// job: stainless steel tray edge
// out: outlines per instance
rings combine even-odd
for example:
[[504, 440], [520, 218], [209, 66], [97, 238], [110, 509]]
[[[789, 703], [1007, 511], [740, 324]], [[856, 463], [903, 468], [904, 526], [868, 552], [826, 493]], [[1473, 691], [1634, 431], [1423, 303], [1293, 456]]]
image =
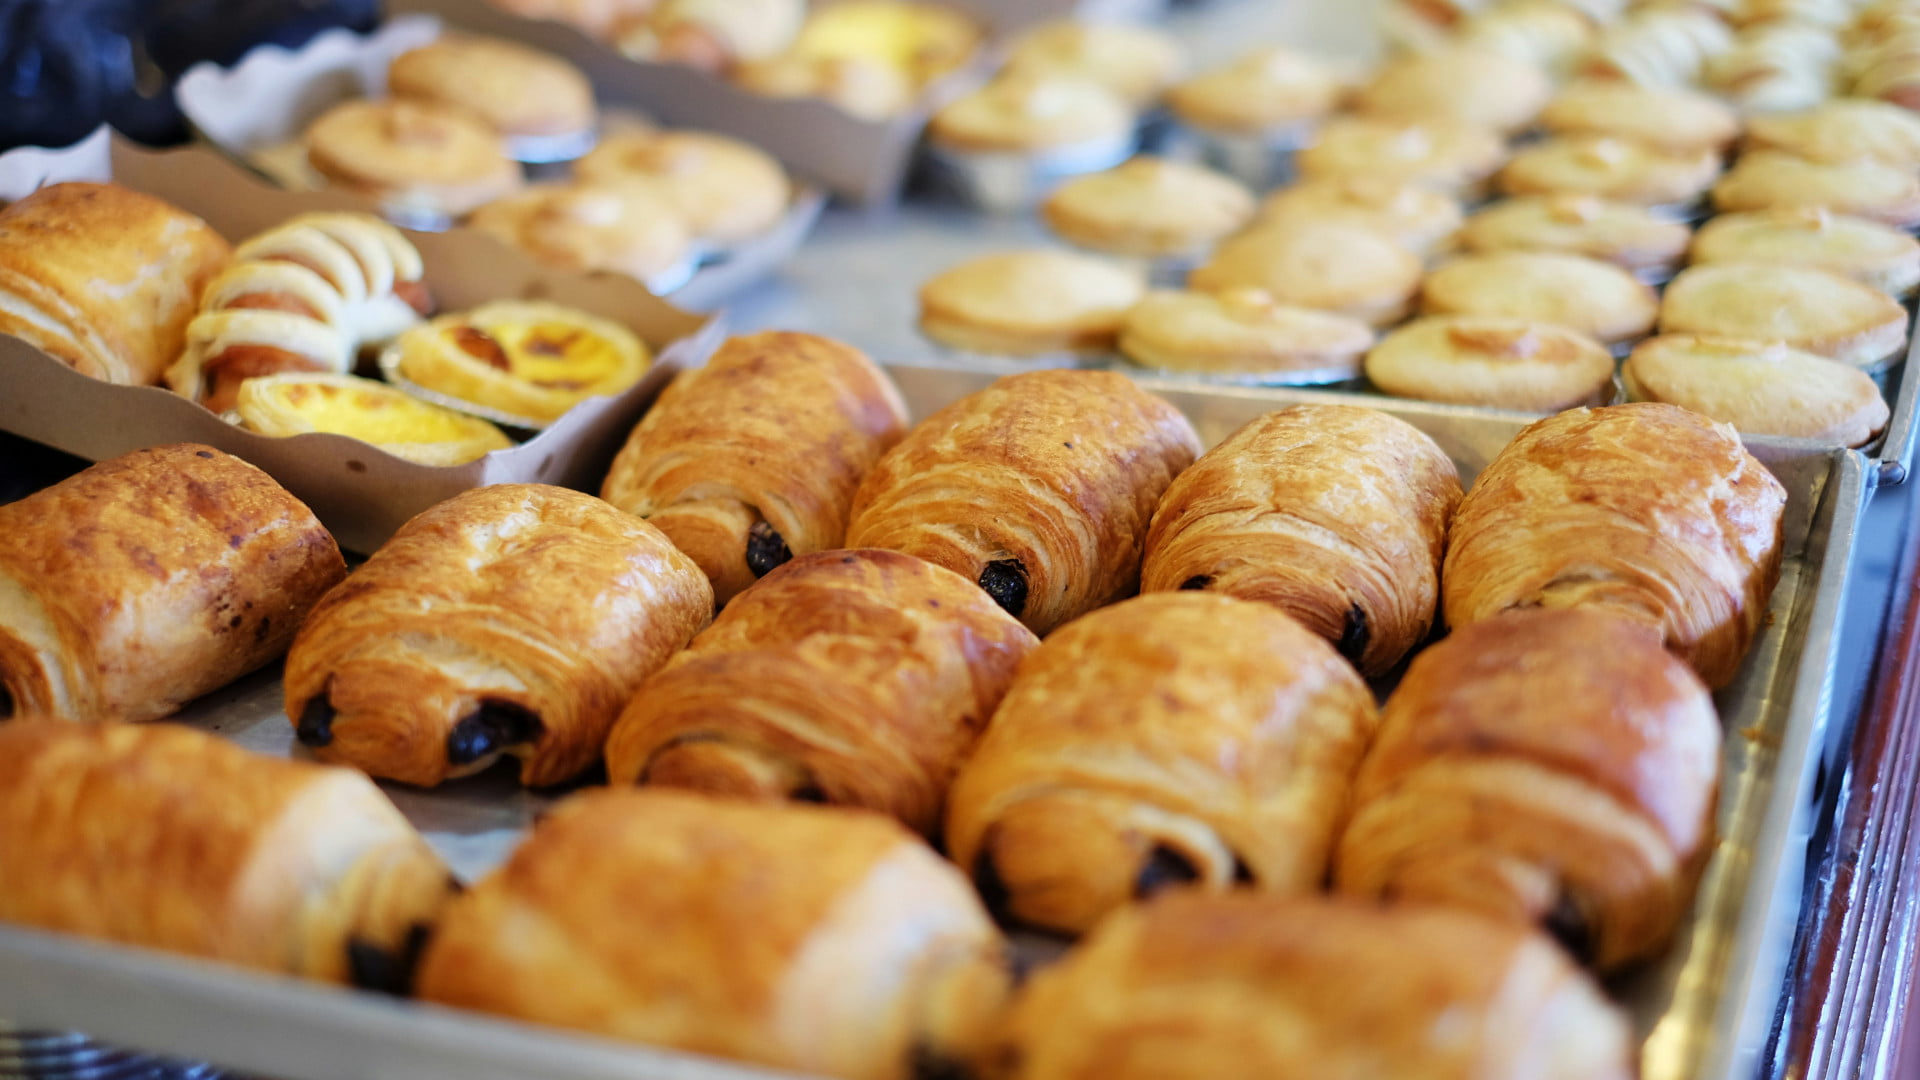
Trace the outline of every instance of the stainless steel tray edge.
[[1911, 468], [1920, 427], [1915, 418], [1920, 412], [1920, 337], [1913, 334], [1914, 327], [1910, 323], [1908, 351], [1896, 367], [1887, 372], [1886, 378], [1898, 381], [1891, 403], [1891, 412], [1880, 449], [1875, 456], [1877, 474], [1873, 479], [1877, 485], [1897, 485], [1905, 481]]

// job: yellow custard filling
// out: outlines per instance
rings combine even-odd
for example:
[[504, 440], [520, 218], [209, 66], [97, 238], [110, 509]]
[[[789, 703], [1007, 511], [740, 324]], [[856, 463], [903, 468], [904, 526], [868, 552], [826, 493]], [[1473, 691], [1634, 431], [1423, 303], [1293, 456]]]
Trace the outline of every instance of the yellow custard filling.
[[510, 448], [511, 442], [496, 425], [422, 400], [385, 384], [346, 375], [294, 373], [247, 380], [242, 386], [234, 409], [242, 426], [259, 433], [279, 437], [318, 432], [343, 435], [380, 446], [403, 458], [441, 466], [472, 460], [492, 450]]
[[454, 345], [497, 368], [504, 361], [506, 373], [517, 380], [548, 389], [583, 390], [621, 372], [627, 363], [626, 355], [611, 341], [585, 327], [553, 322], [498, 322], [479, 327], [453, 326], [446, 330]]

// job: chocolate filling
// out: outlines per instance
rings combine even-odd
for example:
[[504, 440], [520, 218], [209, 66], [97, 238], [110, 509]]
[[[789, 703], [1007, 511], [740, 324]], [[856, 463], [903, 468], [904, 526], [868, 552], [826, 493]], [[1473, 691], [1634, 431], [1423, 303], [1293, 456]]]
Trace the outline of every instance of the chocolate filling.
[[792, 559], [793, 554], [783, 537], [766, 521], [758, 521], [750, 528], [745, 555], [748, 567], [756, 578], [763, 576]]
[[973, 1080], [975, 1073], [964, 1062], [939, 1049], [925, 1043], [915, 1043], [910, 1050], [908, 1075], [911, 1080]]
[[978, 583], [1001, 608], [1017, 618], [1022, 614], [1028, 598], [1028, 580], [1026, 568], [1018, 559], [1003, 559], [988, 563], [979, 576]]
[[7, 684], [0, 682], [0, 720], [10, 719], [15, 716], [18, 708], [16, 700]]
[[329, 746], [333, 740], [332, 724], [337, 714], [328, 697], [324, 691], [308, 701], [302, 711], [296, 727], [296, 738], [302, 745], [312, 748]]
[[799, 802], [819, 804], [826, 804], [831, 801], [823, 788], [816, 782], [811, 782], [792, 791], [789, 796], [791, 800]]
[[1004, 918], [1011, 898], [1011, 893], [998, 871], [997, 866], [989, 848], [983, 847], [975, 862], [973, 873], [975, 886], [988, 910], [998, 917]]
[[471, 764], [505, 748], [533, 741], [544, 730], [541, 720], [535, 712], [515, 703], [490, 699], [486, 699], [472, 712], [461, 719], [449, 733], [446, 740], [446, 750], [449, 763], [456, 766]]
[[1207, 589], [1215, 579], [1210, 575], [1196, 575], [1183, 582], [1178, 588], [1182, 591], [1195, 591]]
[[1239, 857], [1235, 858], [1233, 879], [1236, 884], [1255, 884], [1257, 880], [1249, 867]]
[[390, 950], [357, 938], [349, 940], [346, 948], [351, 984], [363, 989], [403, 996], [410, 993], [414, 976], [431, 932], [428, 924], [414, 923], [397, 950]]
[[1561, 944], [1576, 961], [1586, 964], [1592, 961], [1596, 944], [1591, 921], [1569, 892], [1561, 891], [1554, 905], [1542, 918], [1542, 927]]
[[1359, 664], [1370, 642], [1370, 632], [1367, 614], [1358, 604], [1351, 604], [1346, 614], [1341, 637], [1337, 645], [1337, 651], [1356, 665]]
[[1135, 897], [1144, 898], [1170, 886], [1197, 881], [1200, 876], [1198, 869], [1183, 855], [1164, 846], [1156, 845], [1135, 880]]

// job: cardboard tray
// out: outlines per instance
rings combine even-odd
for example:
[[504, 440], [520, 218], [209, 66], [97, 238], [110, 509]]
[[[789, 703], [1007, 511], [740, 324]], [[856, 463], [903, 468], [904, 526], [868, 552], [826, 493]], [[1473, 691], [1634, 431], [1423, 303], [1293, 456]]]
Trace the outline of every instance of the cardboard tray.
[[[1806, 841], [1818, 807], [1819, 749], [1831, 706], [1838, 621], [1866, 488], [1863, 457], [1855, 452], [1755, 441], [1749, 444], [1789, 490], [1783, 572], [1762, 631], [1732, 685], [1716, 695], [1725, 733], [1718, 839], [1690, 919], [1665, 958], [1608, 986], [1629, 1010], [1642, 1041], [1643, 1080], [1744, 1080], [1758, 1074], [1784, 980], [1787, 954], [1800, 917]], [[776, 1075], [688, 1055], [233, 969], [187, 959], [14, 928], [0, 928], [0, 1014], [29, 1027], [82, 1027], [101, 1039], [288, 1080], [476, 1080], [727, 1079]], [[459, 876], [477, 878], [505, 858], [549, 799], [518, 787], [508, 769], [427, 790], [383, 786]], [[194, 704], [178, 718], [266, 754], [297, 755], [275, 672], [269, 669]], [[1406, 419], [1431, 435], [1471, 479], [1526, 421], [1489, 411], [1412, 402], [1348, 398]], [[1262, 412], [1324, 395], [1273, 389], [1226, 389], [1158, 381], [1151, 387], [1185, 412], [1209, 446]], [[916, 419], [989, 383], [992, 376], [948, 369], [892, 367], [892, 373]]]
[[[386, 70], [394, 58], [441, 35], [442, 22], [426, 15], [391, 19], [369, 36], [338, 28], [317, 36], [297, 51], [269, 45], [251, 50], [231, 69], [205, 63], [193, 66], [181, 79], [176, 92], [183, 112], [200, 135], [229, 156], [291, 190], [323, 190], [325, 182], [307, 167], [299, 138], [317, 116], [343, 100], [384, 95]], [[817, 188], [797, 184], [789, 210], [774, 228], [745, 242], [705, 253], [689, 275], [677, 274], [653, 290], [691, 308], [709, 308], [771, 274], [801, 246], [826, 204], [826, 194]], [[362, 209], [379, 211], [375, 200], [352, 196]], [[564, 166], [541, 166], [550, 174]]]
[[[488, 236], [463, 229], [442, 233], [409, 234], [423, 256], [427, 279], [443, 310], [454, 311], [502, 298], [555, 299], [621, 323], [633, 330], [655, 351], [655, 363], [638, 384], [618, 396], [591, 398], [521, 445], [455, 467], [410, 463], [362, 441], [321, 432], [277, 439], [240, 430], [196, 403], [162, 388], [114, 385], [87, 377], [15, 338], [0, 336], [0, 428], [95, 461], [165, 442], [198, 441], [226, 450], [263, 468], [312, 508], [346, 549], [369, 552], [414, 514], [467, 488], [505, 482], [544, 482], [576, 487], [596, 486], [609, 459], [646, 405], [677, 370], [702, 363], [721, 336], [718, 324], [674, 307], [622, 276], [567, 273], [540, 268]], [[306, 211], [360, 208], [357, 200], [335, 193], [291, 193], [270, 188], [209, 149], [151, 152], [117, 140], [111, 147], [111, 174], [117, 182], [153, 194], [200, 217], [235, 242]], [[0, 176], [19, 158], [0, 159]]]

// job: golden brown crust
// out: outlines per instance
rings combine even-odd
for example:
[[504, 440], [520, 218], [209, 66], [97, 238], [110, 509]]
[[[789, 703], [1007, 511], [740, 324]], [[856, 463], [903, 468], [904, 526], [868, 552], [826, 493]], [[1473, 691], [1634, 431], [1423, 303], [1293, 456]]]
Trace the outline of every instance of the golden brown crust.
[[1420, 309], [1426, 315], [1470, 315], [1548, 323], [1564, 326], [1610, 345], [1640, 337], [1651, 331], [1659, 311], [1659, 300], [1651, 288], [1614, 263], [1553, 251], [1499, 251], [1461, 256], [1432, 271], [1421, 284]]
[[310, 510], [261, 471], [218, 450], [194, 444], [179, 444], [138, 451], [98, 464], [52, 487], [0, 508], [0, 683], [8, 710], [89, 723], [153, 720], [279, 656], [310, 609], [346, 572], [340, 550]]
[[1530, 196], [1504, 199], [1469, 217], [1457, 236], [1461, 246], [1470, 251], [1485, 252], [1509, 250], [1551, 251], [1603, 260], [1641, 274], [1669, 271], [1685, 256], [1692, 233], [1685, 223], [1664, 219], [1645, 207], [1602, 200], [1591, 196]]
[[543, 485], [515, 484], [472, 489], [417, 515], [317, 606], [290, 651], [284, 676], [286, 709], [300, 740], [322, 760], [349, 763], [377, 776], [428, 786], [478, 771], [506, 754], [521, 758], [520, 779], [529, 786], [551, 785], [572, 778], [595, 761], [618, 711], [639, 684], [693, 637], [712, 617], [712, 592], [699, 568], [653, 527], [587, 495]]
[[1586, 608], [1551, 611], [1515, 611], [1463, 628], [1416, 658], [1387, 704], [1379, 732], [1357, 782], [1355, 811], [1337, 853], [1336, 884], [1348, 896], [1465, 907], [1496, 917], [1547, 924], [1576, 955], [1607, 972], [1662, 951], [1685, 914], [1711, 844], [1720, 741], [1719, 722], [1707, 689], [1643, 624]]
[[1350, 114], [1332, 119], [1320, 128], [1313, 144], [1300, 152], [1296, 161], [1302, 177], [1309, 179], [1352, 177], [1417, 184], [1450, 191], [1474, 190], [1503, 163], [1508, 154], [1504, 140], [1496, 133], [1475, 127], [1432, 122], [1417, 123]]
[[404, 977], [409, 941], [430, 925], [457, 888], [444, 866], [381, 792], [360, 773], [248, 753], [217, 737], [179, 726], [82, 728], [34, 719], [0, 724], [0, 879], [0, 921], [193, 955], [257, 969], [398, 990], [379, 969]]
[[939, 108], [928, 125], [928, 138], [937, 146], [959, 152], [1031, 154], [1083, 145], [1102, 144], [1127, 138], [1134, 122], [1131, 106], [1111, 89], [1097, 83], [1049, 74], [1018, 73], [1005, 75]]
[[1253, 194], [1237, 181], [1199, 165], [1140, 155], [1113, 169], [1072, 179], [1051, 193], [1040, 209], [1045, 222], [1056, 232], [1076, 245], [1117, 254], [1150, 257], [1191, 254], [1202, 250], [1243, 226], [1254, 214]]
[[573, 181], [537, 184], [482, 206], [473, 213], [468, 223], [547, 265], [570, 270], [606, 271], [628, 275], [644, 283], [685, 268], [694, 251], [694, 236], [667, 193], [655, 183], [632, 181]]
[[1382, 412], [1346, 405], [1300, 405], [1267, 414], [1240, 428], [1181, 475], [1161, 498], [1146, 542], [1142, 591], [1203, 590], [1274, 605], [1329, 641], [1367, 675], [1383, 674], [1427, 637], [1434, 615], [1448, 521], [1462, 494], [1454, 464], [1426, 434]]
[[199, 219], [156, 198], [111, 184], [67, 183], [47, 186], [0, 211], [0, 332], [22, 338], [91, 377], [120, 384], [153, 385], [180, 351], [201, 290], [232, 256], [228, 243]]
[[1130, 360], [1144, 367], [1215, 374], [1315, 373], [1330, 380], [1357, 375], [1362, 355], [1374, 340], [1372, 329], [1364, 322], [1338, 314], [1277, 303], [1264, 291], [1241, 289], [1217, 294], [1186, 291], [1154, 291], [1127, 312], [1117, 347]]
[[1621, 368], [1621, 382], [1631, 400], [1667, 402], [1734, 426], [1743, 433], [1813, 439], [1843, 446], [1862, 446], [1886, 427], [1891, 409], [1871, 376], [1859, 369], [1791, 348], [1781, 342], [1664, 334], [1640, 343]]
[[648, 783], [763, 799], [789, 798], [860, 807], [893, 815], [924, 834], [937, 829], [947, 788], [1036, 638], [967, 579], [909, 555], [878, 550], [821, 552], [796, 558], [742, 594], [689, 648], [641, 686], [620, 717], [607, 744], [608, 772], [613, 783]]
[[1310, 122], [1332, 112], [1346, 92], [1337, 74], [1314, 58], [1283, 47], [1257, 49], [1224, 66], [1200, 74], [1169, 89], [1166, 103], [1183, 122], [1205, 130], [1238, 135], [1257, 135], [1283, 131], [1289, 126]]
[[541, 820], [507, 865], [455, 902], [429, 945], [418, 980], [418, 995], [428, 1000], [647, 1043], [853, 1080], [907, 1080], [914, 1053], [960, 1060], [971, 1057], [1005, 995], [1004, 943], [962, 876], [894, 822], [877, 815], [836, 809], [732, 803], [668, 791], [613, 789], [575, 796]]
[[1445, 620], [1457, 629], [1519, 607], [1594, 607], [1655, 627], [1667, 645], [1715, 688], [1730, 683], [1765, 615], [1781, 566], [1785, 488], [1742, 446], [1733, 430], [1671, 405], [1644, 403], [1562, 413], [1529, 426], [1480, 474], [1455, 515], [1442, 574]]
[[1127, 909], [1104, 924], [1062, 963], [1040, 972], [1026, 985], [1007, 1024], [1008, 1077], [1018, 1080], [1210, 1080], [1230, 1076], [1418, 1077], [1424, 1080], [1626, 1080], [1635, 1075], [1633, 1042], [1627, 1019], [1548, 940], [1525, 929], [1443, 909], [1391, 909], [1312, 898], [1185, 892]]
[[789, 177], [776, 159], [746, 142], [713, 133], [689, 131], [631, 131], [608, 137], [578, 162], [576, 173], [582, 182], [618, 184], [642, 180], [660, 192], [685, 221], [696, 237], [724, 244], [747, 241], [776, 226], [787, 211], [792, 193]]
[[1834, 164], [1807, 160], [1775, 150], [1764, 149], [1747, 152], [1711, 189], [1715, 208], [1722, 212], [1747, 211], [1800, 207], [1823, 208], [1830, 212], [1867, 218], [1900, 228], [1920, 226], [1920, 179], [1909, 169], [1863, 160]]
[[499, 134], [459, 107], [424, 100], [394, 99], [375, 101], [354, 99], [331, 108], [306, 131], [309, 164], [331, 182], [394, 205], [459, 217], [520, 188], [525, 180], [520, 166], [508, 157]]
[[1059, 351], [1100, 352], [1112, 349], [1123, 318], [1146, 292], [1145, 275], [1136, 269], [1102, 257], [1043, 249], [988, 254], [953, 266], [924, 283], [919, 293], [919, 327], [929, 338], [959, 348], [993, 354], [1030, 355]]
[[1383, 66], [1370, 83], [1356, 93], [1353, 106], [1363, 115], [1419, 122], [1432, 121], [1510, 132], [1526, 127], [1547, 103], [1553, 89], [1546, 75], [1530, 63], [1472, 47], [1446, 48], [1406, 54]]
[[1481, 315], [1429, 315], [1410, 321], [1388, 334], [1366, 355], [1365, 372], [1373, 388], [1394, 396], [1539, 413], [1556, 412], [1566, 408], [1604, 403], [1612, 394], [1613, 355], [1601, 342], [1571, 328], [1540, 321]]
[[857, 349], [817, 335], [773, 332], [732, 338], [702, 368], [680, 375], [628, 437], [601, 489], [603, 499], [652, 523], [702, 568], [721, 606], [787, 557], [841, 547], [855, 490], [875, 461], [905, 434], [907, 410], [887, 375]]
[[1335, 220], [1285, 219], [1260, 224], [1219, 246], [1208, 261], [1189, 275], [1189, 288], [1216, 293], [1239, 289], [1260, 289], [1282, 303], [1324, 310], [1360, 319], [1378, 328], [1402, 319], [1420, 282], [1422, 261], [1382, 230]]
[[1500, 173], [1499, 184], [1504, 193], [1515, 195], [1586, 195], [1650, 206], [1685, 204], [1707, 191], [1721, 171], [1719, 151], [1706, 147], [1678, 152], [1610, 136], [1580, 134], [1554, 136], [1518, 150]]
[[596, 117], [592, 85], [578, 68], [560, 57], [501, 38], [453, 34], [399, 55], [387, 71], [388, 92], [397, 97], [418, 98], [456, 106], [474, 112], [503, 135], [565, 135], [592, 129]]
[[1224, 596], [1161, 592], [1093, 612], [1054, 633], [1025, 663], [955, 787], [947, 824], [948, 851], [1014, 919], [1075, 934], [1137, 897], [1186, 881], [1217, 892], [1247, 881], [1264, 891], [1300, 893], [1320, 890], [1355, 772], [1378, 716], [1370, 692], [1352, 668], [1311, 632], [1278, 610]]
[[1557, 134], [1586, 134], [1616, 137], [1679, 153], [1705, 148], [1723, 151], [1741, 134], [1741, 119], [1734, 109], [1713, 97], [1683, 89], [1645, 86], [1624, 80], [1584, 80], [1560, 91], [1540, 114], [1540, 127]]
[[1120, 373], [1079, 370], [1048, 370], [1004, 377], [986, 389], [946, 406], [921, 423], [871, 470], [855, 497], [846, 543], [851, 547], [878, 547], [914, 554], [983, 584], [1010, 612], [1039, 634], [1136, 588], [1142, 547], [1154, 506], [1173, 478], [1199, 455], [1200, 442], [1185, 416]]
[[1871, 367], [1896, 355], [1906, 342], [1908, 317], [1904, 306], [1875, 288], [1828, 271], [1804, 266], [1760, 263], [1713, 263], [1693, 266], [1675, 277], [1661, 297], [1659, 331], [1782, 341], [1796, 348], [1860, 367]]

